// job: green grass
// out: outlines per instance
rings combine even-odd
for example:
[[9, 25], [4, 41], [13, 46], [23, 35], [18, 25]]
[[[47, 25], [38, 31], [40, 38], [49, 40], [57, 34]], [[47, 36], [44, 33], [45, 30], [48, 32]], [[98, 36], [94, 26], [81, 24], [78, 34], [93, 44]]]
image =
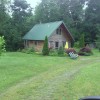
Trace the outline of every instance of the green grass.
[[56, 57], [46, 56], [44, 57], [39, 55], [20, 53], [19, 52], [7, 53], [5, 54], [0, 57], [0, 100], [77, 100], [81, 97], [93, 95], [99, 95], [100, 93], [100, 84], [99, 86], [100, 80], [100, 53], [96, 50], [94, 50], [94, 55], [90, 56], [82, 57], [77, 58], [79, 59], [73, 60], [68, 57]]

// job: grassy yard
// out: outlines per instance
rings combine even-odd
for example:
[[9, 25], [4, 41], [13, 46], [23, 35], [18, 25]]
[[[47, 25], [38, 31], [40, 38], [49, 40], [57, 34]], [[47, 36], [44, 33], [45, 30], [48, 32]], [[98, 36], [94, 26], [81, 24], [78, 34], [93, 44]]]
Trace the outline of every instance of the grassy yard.
[[38, 55], [28, 54], [16, 52], [11, 53], [7, 53], [1, 56], [0, 59], [0, 100], [77, 100], [81, 97], [93, 95], [100, 95], [100, 54], [99, 52], [95, 50], [94, 55], [90, 56], [82, 57], [77, 58], [79, 59], [73, 60], [68, 57], [50, 57], [52, 56], [45, 57]]

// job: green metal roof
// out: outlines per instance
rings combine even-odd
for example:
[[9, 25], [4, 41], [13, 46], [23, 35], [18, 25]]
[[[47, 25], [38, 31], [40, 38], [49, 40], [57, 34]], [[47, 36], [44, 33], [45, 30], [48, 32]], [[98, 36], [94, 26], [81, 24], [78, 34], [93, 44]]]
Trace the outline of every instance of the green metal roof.
[[63, 22], [64, 21], [57, 21], [55, 22], [46, 23], [42, 24], [38, 24], [33, 27], [23, 38], [25, 40], [44, 40], [46, 35], [48, 38]]

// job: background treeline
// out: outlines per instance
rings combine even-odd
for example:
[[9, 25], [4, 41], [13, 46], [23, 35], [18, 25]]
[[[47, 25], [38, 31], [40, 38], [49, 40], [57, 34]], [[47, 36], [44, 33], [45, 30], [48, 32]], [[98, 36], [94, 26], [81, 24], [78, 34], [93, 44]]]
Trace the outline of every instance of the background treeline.
[[85, 37], [85, 43], [90, 43], [97, 42], [99, 46], [100, 44], [100, 0], [41, 0], [41, 3], [36, 6], [34, 13], [32, 13], [34, 9], [25, 1], [27, 0], [14, 0], [14, 2], [10, 2], [9, 0], [0, 0], [0, 36], [4, 35], [6, 43], [6, 49], [10, 51], [15, 51], [24, 47], [23, 46], [22, 36], [26, 33], [36, 24], [41, 22], [42, 23], [54, 21], [58, 21], [63, 20], [71, 33], [72, 33], [75, 39], [75, 41], [79, 41], [80, 38], [83, 33]]

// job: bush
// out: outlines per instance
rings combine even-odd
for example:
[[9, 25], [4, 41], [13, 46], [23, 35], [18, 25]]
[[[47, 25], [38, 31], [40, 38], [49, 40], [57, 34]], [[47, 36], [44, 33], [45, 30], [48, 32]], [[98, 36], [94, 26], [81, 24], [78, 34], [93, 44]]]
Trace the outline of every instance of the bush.
[[49, 53], [50, 56], [58, 56], [58, 54], [57, 50], [51, 49]]
[[82, 47], [84, 48], [81, 48], [78, 54], [80, 55], [89, 56], [93, 54], [91, 48], [87, 47]]
[[74, 48], [69, 48], [64, 51], [69, 55], [70, 52], [73, 52], [75, 55], [77, 53]]
[[58, 50], [58, 56], [63, 56], [64, 54], [64, 48], [61, 46]]
[[30, 54], [35, 52], [35, 51], [34, 47], [28, 47], [30, 48], [26, 48], [21, 51], [24, 53]]

